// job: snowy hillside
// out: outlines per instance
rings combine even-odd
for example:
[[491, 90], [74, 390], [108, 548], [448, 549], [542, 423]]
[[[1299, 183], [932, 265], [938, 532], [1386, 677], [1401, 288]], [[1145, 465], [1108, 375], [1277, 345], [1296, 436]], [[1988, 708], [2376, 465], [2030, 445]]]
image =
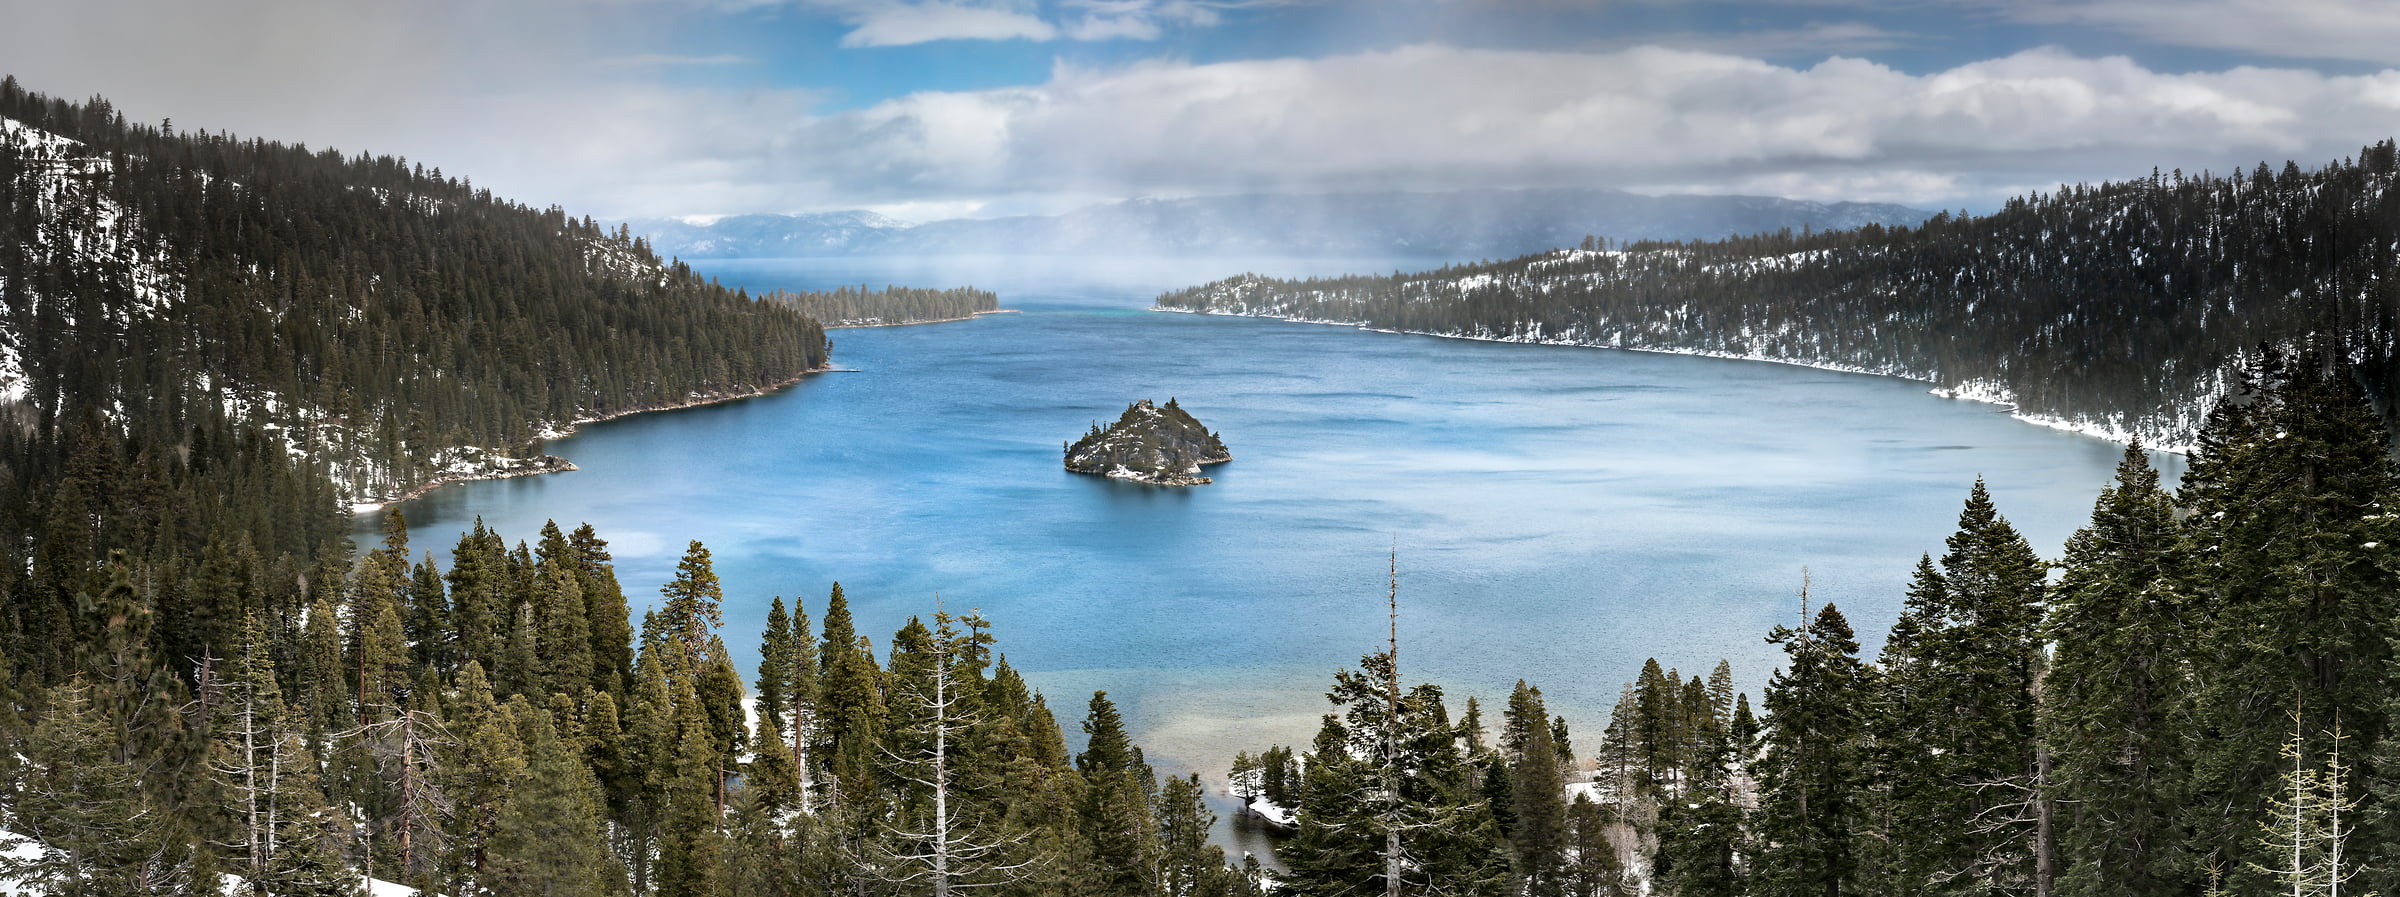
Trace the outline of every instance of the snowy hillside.
[[2190, 447], [2209, 409], [2238, 386], [2242, 365], [2258, 362], [2260, 347], [2286, 355], [2308, 347], [2338, 346], [2370, 394], [2387, 403], [2400, 393], [2400, 294], [2387, 286], [2400, 279], [2400, 218], [2391, 214], [2400, 155], [2390, 141], [2314, 172], [2258, 170], [2224, 177], [2159, 177], [2027, 196], [1986, 217], [1935, 216], [1921, 226], [1686, 242], [1643, 242], [1552, 252], [1410, 274], [1283, 280], [1245, 275], [1166, 294], [1156, 303], [1163, 310], [1270, 317], [1484, 340], [1595, 346], [1774, 361], [1923, 380], [1944, 396], [1993, 403], [2031, 422], [2163, 448]]

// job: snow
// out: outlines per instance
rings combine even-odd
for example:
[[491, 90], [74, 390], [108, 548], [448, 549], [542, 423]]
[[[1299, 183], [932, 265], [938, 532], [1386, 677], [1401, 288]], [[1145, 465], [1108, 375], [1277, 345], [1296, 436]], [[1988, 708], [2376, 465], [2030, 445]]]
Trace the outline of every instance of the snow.
[[[0, 863], [10, 864], [31, 862], [40, 859], [45, 851], [34, 841], [0, 828]], [[24, 881], [5, 875], [0, 875], [0, 894], [13, 895], [30, 895], [38, 893]]]
[[[1295, 323], [1350, 327], [1369, 332], [1402, 333], [1472, 341], [1581, 347], [1772, 363], [1822, 370], [1933, 382], [1933, 375], [1896, 366], [1870, 367], [1829, 360], [1785, 357], [1756, 348], [1741, 352], [1701, 348], [1628, 344], [1623, 333], [1604, 338], [1571, 329], [1547, 334], [1539, 323], [1521, 323], [1512, 332], [1472, 331], [1404, 331], [1376, 328], [1355, 320], [1321, 319], [1296, 315], [1280, 305], [1261, 305], [1228, 309], [1218, 308], [1192, 309], [1153, 307], [1158, 311], [1265, 318]], [[2147, 450], [2188, 455], [2195, 447], [2147, 430], [2137, 430], [2121, 423], [2080, 417], [2071, 419], [2019, 410], [2014, 394], [1989, 382], [1976, 381], [1953, 387], [1936, 386], [1928, 392], [1941, 397], [2006, 406], [2013, 420], [2121, 444], [2140, 436]], [[2185, 431], [2196, 431], [2197, 420], [2178, 421]], [[1761, 343], [1745, 331], [1742, 341], [1757, 347]], [[1259, 285], [1247, 280], [1231, 286], [1232, 290]], [[1462, 285], [1486, 276], [1459, 280]]]
[[1270, 824], [1284, 828], [1297, 828], [1296, 814], [1291, 810], [1263, 797], [1259, 797], [1250, 801], [1246, 806], [1251, 812]]
[[[36, 841], [0, 828], [0, 862], [27, 862], [40, 859], [45, 851]], [[369, 897], [420, 897], [417, 889], [385, 880], [369, 878], [364, 880]], [[22, 880], [0, 875], [0, 895], [11, 897], [45, 897], [46, 891]], [[248, 880], [238, 875], [224, 874], [220, 881], [221, 892], [229, 897], [249, 894]]]
[[416, 897], [420, 893], [417, 889], [396, 883], [378, 879], [367, 879], [367, 889], [370, 897]]

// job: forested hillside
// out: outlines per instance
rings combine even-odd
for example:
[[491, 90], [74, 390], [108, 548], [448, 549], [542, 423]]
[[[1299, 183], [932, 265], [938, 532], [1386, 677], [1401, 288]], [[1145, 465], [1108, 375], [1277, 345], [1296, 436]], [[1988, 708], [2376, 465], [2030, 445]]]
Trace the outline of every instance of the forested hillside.
[[127, 122], [102, 99], [76, 105], [27, 92], [10, 79], [0, 84], [0, 399], [21, 424], [4, 435], [18, 493], [46, 500], [79, 425], [128, 458], [175, 456], [178, 465], [227, 464], [243, 447], [293, 456], [355, 501], [392, 496], [438, 476], [503, 468], [492, 459], [523, 457], [536, 436], [590, 418], [773, 387], [825, 362], [822, 329], [799, 313], [713, 286], [681, 266], [665, 267], [640, 241], [554, 209], [519, 206], [455, 176], [397, 159]]
[[885, 644], [880, 662], [836, 583], [816, 627], [804, 606], [776, 599], [767, 617], [758, 674], [746, 683], [717, 633], [722, 595], [708, 549], [693, 541], [636, 631], [606, 543], [590, 528], [545, 527], [532, 547], [478, 527], [458, 539], [449, 570], [413, 552], [403, 520], [390, 512], [383, 541], [347, 575], [302, 582], [243, 558], [212, 560], [200, 591], [208, 611], [194, 622], [171, 619], [147, 593], [149, 571], [116, 559], [69, 640], [0, 659], [0, 829], [31, 841], [0, 845], [0, 880], [54, 895], [214, 895], [224, 874], [276, 896], [358, 894], [361, 871], [440, 894], [678, 897], [946, 893], [981, 887], [1018, 895], [1256, 896], [1258, 876], [1235, 871], [1205, 838], [1212, 820], [1196, 778], [1157, 777], [1104, 692], [1080, 703], [1086, 749], [1072, 754], [1049, 706], [999, 655], [991, 621], [973, 614], [909, 618]]
[[2400, 193], [2392, 190], [2396, 151], [2388, 140], [2351, 159], [2306, 172], [2293, 163], [2223, 176], [2177, 172], [2022, 197], [1989, 216], [1937, 216], [1918, 227], [1868, 226], [1839, 232], [1771, 234], [1706, 242], [1587, 243], [1581, 248], [1421, 273], [1289, 281], [1247, 275], [1160, 296], [1159, 308], [1356, 324], [1374, 328], [1503, 340], [1651, 349], [1788, 361], [1916, 378], [1958, 395], [2014, 404], [2024, 415], [2120, 438], [2139, 435], [2155, 445], [2189, 447], [2210, 404], [2229, 389], [2236, 360], [2259, 345], [2331, 347], [2352, 362], [2380, 403], [2400, 389], [2394, 310], [2400, 309]]
[[938, 289], [887, 286], [878, 292], [863, 285], [855, 288], [845, 286], [829, 291], [773, 291], [765, 294], [764, 299], [793, 308], [805, 316], [832, 326], [867, 326], [956, 320], [999, 309], [996, 293], [969, 287]]

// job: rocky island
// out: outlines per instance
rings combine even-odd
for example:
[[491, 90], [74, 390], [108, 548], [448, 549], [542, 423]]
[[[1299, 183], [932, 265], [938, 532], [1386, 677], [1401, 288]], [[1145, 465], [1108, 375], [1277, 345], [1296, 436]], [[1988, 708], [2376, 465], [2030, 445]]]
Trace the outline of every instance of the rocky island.
[[1090, 431], [1080, 439], [1064, 446], [1066, 470], [1169, 486], [1201, 485], [1213, 480], [1199, 475], [1202, 465], [1226, 462], [1232, 458], [1223, 442], [1171, 399], [1162, 406], [1145, 399], [1132, 403], [1116, 422], [1104, 429], [1095, 422]]

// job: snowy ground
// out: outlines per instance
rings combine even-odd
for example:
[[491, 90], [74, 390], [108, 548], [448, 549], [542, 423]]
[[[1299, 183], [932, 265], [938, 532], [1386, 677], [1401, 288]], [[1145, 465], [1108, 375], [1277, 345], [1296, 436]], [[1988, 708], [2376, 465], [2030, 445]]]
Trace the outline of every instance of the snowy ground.
[[[5, 830], [0, 830], [0, 865], [11, 865], [39, 859], [44, 851], [38, 843]], [[0, 897], [47, 897], [48, 890], [0, 872]], [[419, 897], [418, 889], [379, 879], [365, 879], [365, 893], [371, 897]], [[247, 881], [238, 875], [223, 875], [222, 890], [229, 897], [246, 897], [250, 894]]]

